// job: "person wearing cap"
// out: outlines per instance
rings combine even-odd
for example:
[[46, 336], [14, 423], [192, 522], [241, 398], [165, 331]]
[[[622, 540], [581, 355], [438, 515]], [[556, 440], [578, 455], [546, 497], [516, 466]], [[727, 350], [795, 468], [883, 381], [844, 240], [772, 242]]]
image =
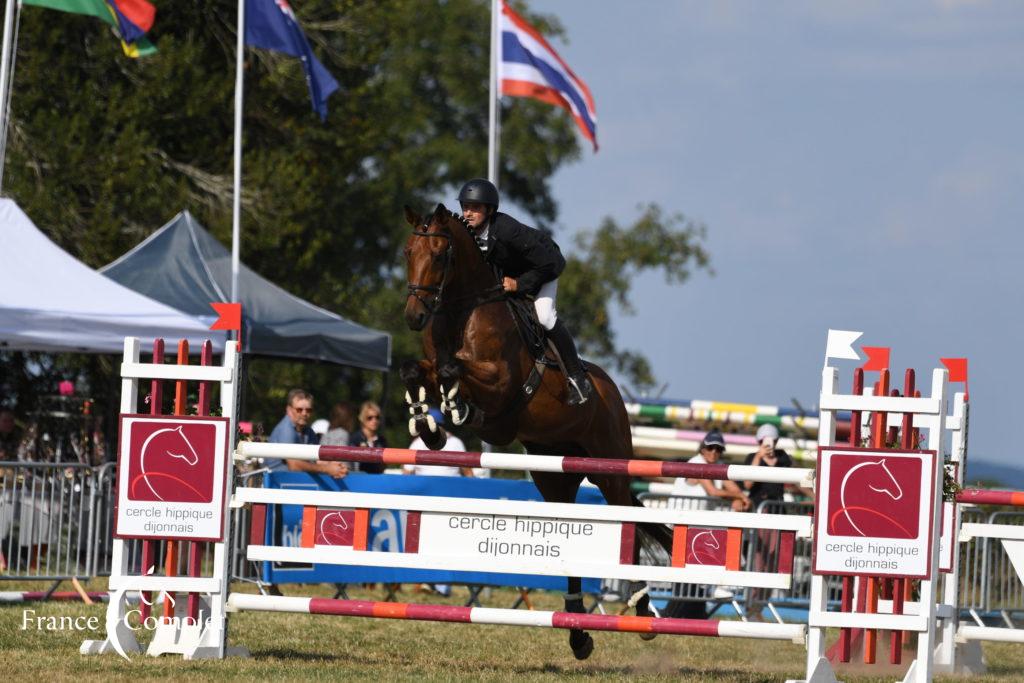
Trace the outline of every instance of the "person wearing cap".
[[[707, 479], [677, 478], [674, 485], [673, 494], [692, 497], [715, 497], [730, 500], [732, 509], [736, 511], [745, 511], [750, 509], [750, 501], [739, 485], [734, 482], [726, 480], [718, 481]], [[700, 445], [698, 454], [690, 458], [688, 462], [698, 464], [716, 464], [725, 451], [725, 441], [720, 431], [714, 429], [707, 433]]]
[[[473, 468], [465, 467], [429, 465], [405, 464], [402, 469], [404, 474], [410, 474], [430, 476], [473, 476]], [[446, 429], [443, 414], [436, 408], [431, 408], [428, 413], [435, 421], [438, 427], [445, 431], [447, 439], [442, 451], [465, 452], [465, 446], [461, 439], [450, 432]], [[421, 437], [417, 437], [409, 446], [409, 450], [429, 450]]]
[[557, 280], [567, 264], [558, 246], [548, 233], [524, 225], [507, 214], [498, 212], [499, 194], [494, 184], [485, 179], [477, 178], [464, 183], [458, 197], [463, 215], [486, 262], [500, 271], [503, 289], [509, 294], [534, 297], [534, 307], [539, 321], [557, 350], [565, 366], [569, 393], [568, 404], [573, 406], [585, 403], [593, 392], [593, 387], [581, 362], [572, 336], [562, 321], [558, 319], [555, 304], [557, 293]]
[[[757, 451], [746, 455], [745, 465], [775, 467], [793, 467], [792, 459], [786, 451], [775, 448], [779, 438], [779, 431], [775, 425], [768, 423], [762, 425], [757, 429], [756, 437], [759, 447]], [[742, 485], [749, 497], [752, 505], [756, 509], [759, 504], [766, 500], [783, 500], [784, 485], [780, 483], [766, 483], [745, 481]]]

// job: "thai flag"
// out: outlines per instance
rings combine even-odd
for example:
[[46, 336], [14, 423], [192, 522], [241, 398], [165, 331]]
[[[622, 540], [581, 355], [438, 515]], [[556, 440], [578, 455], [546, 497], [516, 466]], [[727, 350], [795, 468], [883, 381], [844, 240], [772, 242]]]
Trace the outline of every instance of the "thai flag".
[[502, 0], [499, 28], [501, 34], [498, 78], [502, 95], [529, 97], [554, 105], [563, 107], [571, 113], [583, 135], [592, 142], [595, 152], [598, 147], [596, 136], [596, 110], [589, 89], [583, 81], [579, 79], [539, 32], [514, 11]]

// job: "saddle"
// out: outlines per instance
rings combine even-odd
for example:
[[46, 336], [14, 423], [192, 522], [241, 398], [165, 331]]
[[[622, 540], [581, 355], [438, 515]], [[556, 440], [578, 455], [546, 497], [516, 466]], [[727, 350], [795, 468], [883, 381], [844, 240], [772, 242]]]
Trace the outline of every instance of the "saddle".
[[[550, 368], [559, 368], [565, 377], [569, 376], [563, 361], [554, 344], [547, 338], [546, 331], [537, 317], [533, 296], [513, 296], [505, 298], [520, 336], [534, 362], [534, 365], [519, 395], [519, 409], [526, 407], [541, 382], [545, 369]], [[589, 371], [588, 363], [581, 361], [584, 371]]]
[[515, 322], [516, 327], [523, 342], [534, 361], [542, 364], [547, 367], [559, 367], [560, 361], [553, 346], [547, 338], [545, 329], [541, 324], [536, 314], [533, 297], [525, 296], [511, 296], [506, 298], [506, 302]]

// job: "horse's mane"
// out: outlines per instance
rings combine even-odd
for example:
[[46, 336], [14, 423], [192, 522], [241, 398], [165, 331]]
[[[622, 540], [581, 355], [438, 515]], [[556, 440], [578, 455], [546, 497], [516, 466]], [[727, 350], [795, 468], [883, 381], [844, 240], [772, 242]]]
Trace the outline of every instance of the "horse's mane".
[[[438, 204], [434, 211], [426, 222], [428, 224], [435, 220], [452, 230], [453, 242], [467, 252], [473, 255], [471, 258], [479, 259], [480, 264], [485, 265], [484, 256], [476, 246], [475, 238], [469, 222], [461, 215], [449, 210], [442, 204]], [[461, 235], [457, 228], [462, 227]]]
[[[440, 218], [445, 219], [454, 220], [458, 222], [468, 231], [470, 231], [470, 226], [466, 218], [449, 210], [441, 204], [439, 204], [431, 215], [430, 219], [439, 218], [438, 212], [443, 212], [444, 215], [440, 216]], [[432, 222], [428, 220], [427, 223]]]

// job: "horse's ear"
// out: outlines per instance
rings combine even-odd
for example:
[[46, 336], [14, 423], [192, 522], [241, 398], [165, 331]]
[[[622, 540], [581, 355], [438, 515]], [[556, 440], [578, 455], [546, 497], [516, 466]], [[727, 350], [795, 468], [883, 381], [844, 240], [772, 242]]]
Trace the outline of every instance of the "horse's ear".
[[447, 216], [451, 214], [444, 205], [443, 203], [439, 203], [435, 209], [434, 216]]
[[423, 221], [422, 216], [416, 213], [407, 205], [404, 206], [405, 219], [414, 228], [422, 226]]

